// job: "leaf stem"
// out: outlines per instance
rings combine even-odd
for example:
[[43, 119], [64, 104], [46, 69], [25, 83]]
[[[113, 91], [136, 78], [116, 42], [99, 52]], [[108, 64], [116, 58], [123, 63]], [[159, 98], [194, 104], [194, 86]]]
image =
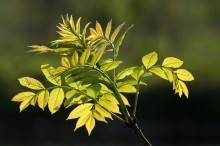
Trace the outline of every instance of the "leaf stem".
[[140, 81], [139, 79], [136, 89], [135, 99], [134, 103], [133, 116], [135, 116], [136, 115], [137, 107], [138, 100], [140, 87]]
[[150, 143], [142, 132], [138, 125], [137, 124], [137, 123], [133, 125], [132, 128], [137, 136], [139, 137], [144, 145], [145, 146], [152, 146], [151, 143]]

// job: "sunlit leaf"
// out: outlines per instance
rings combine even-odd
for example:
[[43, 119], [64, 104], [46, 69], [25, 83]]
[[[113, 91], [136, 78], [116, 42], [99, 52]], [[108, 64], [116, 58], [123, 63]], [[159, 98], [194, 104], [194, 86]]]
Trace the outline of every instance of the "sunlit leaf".
[[163, 69], [165, 74], [166, 74], [167, 79], [171, 82], [173, 81], [174, 76], [172, 71], [168, 68], [161, 68]]
[[91, 52], [89, 48], [87, 48], [83, 53], [80, 58], [80, 63], [83, 65], [86, 63], [90, 55], [90, 51]]
[[91, 65], [95, 65], [100, 59], [104, 53], [105, 49], [105, 47], [102, 47], [93, 57], [90, 63]]
[[99, 22], [97, 20], [96, 22], [96, 32], [101, 36], [103, 36], [103, 33], [102, 28]]
[[162, 64], [162, 66], [167, 67], [177, 68], [181, 66], [183, 63], [184, 62], [179, 59], [174, 57], [168, 57], [166, 58], [165, 58]]
[[97, 104], [95, 106], [95, 110], [99, 112], [102, 116], [107, 118], [112, 119], [112, 118], [111, 114], [104, 109], [100, 106]]
[[37, 97], [38, 99], [38, 104], [41, 109], [44, 110], [44, 109], [48, 102], [49, 98], [49, 91], [47, 90], [43, 90], [45, 91], [40, 92], [40, 95], [39, 93]]
[[62, 88], [56, 88], [51, 91], [48, 103], [48, 106], [51, 113], [52, 114], [58, 111], [63, 102], [64, 96], [64, 92]]
[[78, 53], [76, 52], [74, 52], [72, 56], [71, 61], [73, 66], [76, 66], [78, 62]]
[[128, 93], [135, 93], [136, 92], [136, 88], [134, 86], [130, 85], [123, 85], [125, 86], [121, 86], [118, 90], [119, 92]]
[[144, 75], [145, 71], [143, 67], [138, 67], [134, 68], [134, 69], [131, 75], [131, 76], [138, 81], [143, 75]]
[[76, 33], [76, 34], [80, 34], [80, 25], [81, 17], [77, 20], [76, 25], [76, 31], [75, 29]]
[[188, 71], [184, 69], [179, 69], [176, 71], [174, 72], [177, 73], [178, 78], [184, 81], [190, 81], [194, 80], [194, 78], [192, 74]]
[[21, 112], [30, 105], [31, 101], [34, 97], [35, 96], [31, 97], [28, 97], [30, 98], [23, 100], [25, 101], [22, 101], [19, 108], [20, 108], [20, 112]]
[[117, 103], [114, 102], [106, 98], [105, 99], [105, 95], [103, 99], [102, 96], [99, 100], [100, 105], [101, 105], [110, 111], [116, 113], [120, 114], [120, 111], [118, 106]]
[[105, 71], [109, 71], [114, 69], [118, 67], [122, 62], [123, 61], [112, 61], [114, 62], [110, 62], [105, 64], [100, 67], [101, 70]]
[[179, 83], [181, 87], [183, 92], [188, 99], [189, 92], [187, 87], [185, 83], [180, 80], [179, 79]]
[[120, 94], [121, 97], [125, 105], [130, 106], [129, 102], [126, 97], [122, 94]]
[[47, 64], [43, 65], [41, 65], [41, 69], [43, 73], [47, 79], [47, 80], [53, 84], [60, 86], [61, 84], [61, 77], [59, 76], [55, 76], [54, 74], [55, 70], [51, 65]]
[[105, 117], [96, 110], [93, 110], [93, 116], [96, 120], [101, 121], [107, 123], [107, 120], [106, 122]]
[[101, 89], [101, 85], [99, 84], [93, 84], [87, 88], [86, 91], [88, 95], [94, 98], [96, 98], [99, 94]]
[[150, 70], [150, 72], [155, 74], [160, 77], [166, 80], [168, 80], [167, 75], [166, 75], [164, 70], [160, 67], [153, 67], [151, 68], [150, 68], [149, 72]]
[[67, 120], [72, 119], [74, 119], [82, 116], [89, 112], [90, 112], [91, 108], [92, 110], [93, 104], [91, 103], [84, 103], [86, 104], [82, 104], [78, 106], [73, 110], [72, 110], [67, 119]]
[[87, 121], [90, 116], [91, 116], [92, 112], [93, 111], [89, 111], [87, 112], [83, 115], [80, 117], [79, 118], [77, 121], [76, 126], [74, 130], [75, 131], [79, 128], [86, 124]]
[[93, 114], [91, 111], [90, 115], [87, 120], [85, 125], [88, 132], [88, 135], [90, 135], [95, 126], [95, 120], [93, 116]]
[[106, 27], [105, 34], [105, 36], [108, 40], [111, 32], [112, 25], [112, 21], [113, 20], [109, 21]]
[[38, 90], [44, 89], [44, 87], [41, 82], [33, 78], [29, 77], [23, 77], [19, 79], [18, 79], [21, 85], [31, 89]]
[[124, 79], [125, 77], [132, 74], [135, 68], [136, 67], [132, 67], [125, 69], [119, 72], [116, 76], [116, 80]]
[[157, 62], [158, 58], [158, 56], [156, 52], [151, 52], [153, 53], [150, 53], [142, 57], [142, 62], [147, 70], [149, 68], [151, 67]]
[[110, 39], [113, 43], [115, 39], [121, 29], [124, 25], [126, 23], [123, 23], [119, 25], [115, 30], [112, 35]]
[[62, 57], [61, 60], [61, 65], [64, 67], [69, 68], [70, 67], [70, 63], [67, 57]]
[[12, 101], [17, 102], [21, 102], [25, 100], [31, 99], [32, 97], [36, 95], [35, 93], [31, 92], [22, 92], [16, 95], [12, 98]]

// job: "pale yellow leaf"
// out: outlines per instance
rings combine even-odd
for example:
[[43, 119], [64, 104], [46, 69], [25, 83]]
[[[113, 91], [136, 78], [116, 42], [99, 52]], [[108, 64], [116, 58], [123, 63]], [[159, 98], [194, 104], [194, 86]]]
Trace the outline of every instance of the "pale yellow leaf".
[[77, 121], [76, 126], [74, 130], [74, 131], [86, 124], [86, 123], [88, 119], [92, 113], [92, 111], [90, 111], [86, 113], [80, 117]]
[[96, 32], [101, 36], [103, 36], [103, 33], [102, 28], [99, 22], [97, 20], [96, 22]]
[[130, 106], [129, 102], [126, 97], [122, 94], [120, 94], [121, 97], [125, 105]]
[[177, 68], [181, 66], [183, 63], [184, 62], [179, 59], [174, 57], [168, 57], [166, 58], [165, 58], [162, 64], [162, 66], [167, 67]]
[[44, 87], [41, 82], [33, 78], [29, 77], [23, 77], [19, 79], [18, 79], [21, 85], [27, 87], [31, 89], [38, 90], [44, 89]]
[[109, 39], [109, 38], [111, 31], [112, 25], [112, 21], [113, 20], [109, 21], [106, 27], [105, 33], [105, 37]]
[[51, 91], [48, 103], [48, 106], [51, 113], [52, 114], [58, 111], [60, 107], [63, 102], [64, 98], [64, 92], [62, 88], [56, 88]]
[[64, 67], [69, 68], [70, 67], [70, 63], [67, 57], [62, 57], [61, 60], [61, 65]]
[[47, 90], [42, 91], [37, 97], [38, 97], [38, 105], [43, 111], [48, 102], [49, 98], [49, 91]]
[[93, 106], [93, 104], [91, 103], [84, 103], [86, 104], [82, 104], [78, 106], [73, 110], [72, 110], [67, 119], [67, 120], [72, 119], [74, 119], [80, 117], [89, 112], [90, 112], [90, 111]]
[[95, 110], [97, 111], [104, 117], [112, 119], [112, 118], [111, 114], [104, 109], [100, 106], [97, 104], [95, 106]]
[[154, 67], [150, 68], [149, 72], [150, 70], [150, 72], [155, 74], [160, 77], [166, 80], [168, 80], [167, 76], [164, 71], [161, 67]]
[[177, 73], [177, 76], [180, 80], [185, 81], [190, 81], [194, 80], [194, 78], [192, 74], [188, 71], [184, 69], [179, 69], [176, 71], [174, 72]]
[[27, 100], [33, 97], [34, 95], [35, 97], [35, 93], [31, 92], [22, 92], [16, 95], [12, 98], [12, 101], [17, 102], [21, 102], [25, 100]]
[[179, 83], [181, 87], [183, 92], [188, 99], [189, 92], [187, 87], [185, 83], [179, 80]]
[[107, 121], [106, 121], [104, 116], [102, 114], [101, 116], [101, 112], [100, 114], [97, 110], [93, 110], [93, 115], [96, 120], [101, 121], [107, 123]]
[[88, 132], [88, 135], [90, 135], [95, 126], [95, 120], [93, 116], [92, 111], [88, 118], [85, 125]]

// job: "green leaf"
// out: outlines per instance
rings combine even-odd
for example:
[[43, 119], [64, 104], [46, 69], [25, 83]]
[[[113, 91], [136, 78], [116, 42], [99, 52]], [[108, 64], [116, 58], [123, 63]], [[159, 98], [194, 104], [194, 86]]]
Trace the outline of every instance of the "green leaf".
[[160, 67], [153, 67], [149, 69], [150, 72], [155, 74], [160, 77], [166, 80], [168, 80], [167, 76], [164, 70]]
[[109, 21], [106, 27], [105, 34], [105, 36], [108, 40], [111, 32], [112, 25], [112, 21], [113, 20]]
[[16, 95], [12, 98], [12, 101], [17, 102], [21, 102], [25, 100], [31, 99], [32, 97], [36, 95], [35, 93], [31, 92], [22, 92]]
[[41, 65], [41, 69], [47, 80], [53, 84], [56, 85], [60, 86], [61, 84], [61, 77], [60, 76], [56, 76], [54, 75], [55, 71], [55, 70], [51, 65], [47, 64], [43, 65]]
[[118, 40], [115, 46], [115, 51], [116, 55], [115, 53], [115, 59], [118, 55], [118, 52], [121, 45], [123, 41], [125, 36], [129, 29], [130, 30], [133, 26], [133, 25], [129, 27], [122, 35]]
[[119, 87], [118, 91], [120, 92], [127, 93], [135, 93], [136, 92], [136, 88], [134, 86], [130, 85], [126, 85]]
[[176, 68], [180, 67], [183, 63], [184, 62], [179, 59], [174, 57], [168, 57], [166, 58], [165, 58], [162, 64], [162, 66], [167, 67]]
[[91, 52], [89, 48], [87, 48], [83, 53], [80, 58], [80, 63], [83, 65], [86, 63], [89, 58], [90, 54], [90, 52]]
[[61, 65], [64, 67], [69, 68], [70, 67], [70, 63], [67, 57], [62, 57], [61, 60]]
[[104, 71], [109, 71], [114, 69], [118, 67], [122, 62], [123, 61], [114, 61], [112, 62], [111, 62], [104, 64], [99, 68]]
[[80, 117], [84, 115], [89, 112], [90, 112], [91, 108], [92, 110], [93, 104], [91, 103], [84, 103], [86, 104], [82, 104], [78, 106], [73, 110], [72, 110], [67, 119], [67, 120], [71, 119], [75, 119]]
[[64, 96], [64, 92], [62, 88], [56, 88], [51, 91], [48, 103], [48, 106], [51, 113], [52, 114], [58, 111], [63, 102]]
[[154, 65], [155, 65], [156, 61], [157, 63], [158, 57], [158, 56], [156, 52], [151, 52], [153, 53], [150, 53], [142, 57], [142, 62], [144, 65], [146, 69], [148, 69]]
[[93, 112], [91, 112], [90, 116], [88, 118], [88, 120], [87, 120], [85, 125], [88, 132], [88, 135], [90, 135], [95, 126], [95, 120], [93, 116]]
[[180, 79], [184, 81], [190, 81], [194, 80], [194, 78], [192, 74], [188, 71], [184, 69], [179, 69], [176, 71], [174, 72], [177, 73], [177, 77]]
[[116, 80], [120, 80], [125, 78], [127, 76], [131, 75], [133, 72], [135, 68], [136, 67], [132, 67], [125, 69], [119, 72], [116, 76]]
[[49, 91], [47, 90], [43, 90], [45, 91], [40, 92], [40, 95], [39, 93], [37, 97], [38, 99], [38, 104], [41, 109], [42, 109], [43, 111], [46, 106], [48, 102], [49, 98]]
[[94, 98], [96, 98], [99, 94], [102, 86], [99, 84], [93, 84], [87, 88], [86, 91], [88, 95]]
[[119, 25], [115, 30], [112, 35], [110, 39], [113, 43], [115, 39], [121, 29], [124, 25], [126, 23], [123, 23]]
[[74, 52], [72, 56], [71, 61], [73, 66], [76, 66], [78, 62], [78, 53], [76, 52]]
[[105, 47], [102, 47], [93, 57], [90, 63], [91, 65], [95, 65], [101, 58], [104, 53], [105, 49]]
[[29, 77], [24, 77], [19, 79], [18, 79], [21, 85], [27, 87], [31, 89], [38, 90], [44, 89], [44, 87], [41, 82], [33, 78]]
[[145, 71], [143, 67], [137, 67], [133, 70], [133, 74], [132, 72], [131, 76], [138, 81], [143, 75], [144, 75]]

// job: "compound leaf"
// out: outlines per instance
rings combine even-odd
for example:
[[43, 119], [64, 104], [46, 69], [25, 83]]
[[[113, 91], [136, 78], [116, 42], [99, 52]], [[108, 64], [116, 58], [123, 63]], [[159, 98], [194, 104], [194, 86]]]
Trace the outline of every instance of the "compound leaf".
[[150, 53], [142, 57], [142, 62], [144, 65], [146, 69], [148, 69], [154, 65], [157, 61], [158, 60], [158, 56], [156, 52], [151, 52], [153, 53]]
[[51, 113], [52, 114], [58, 111], [60, 107], [63, 102], [64, 96], [64, 92], [62, 88], [56, 88], [51, 91], [48, 103], [48, 106]]
[[168, 57], [166, 58], [165, 58], [162, 64], [162, 66], [167, 67], [176, 68], [180, 67], [183, 63], [184, 62], [179, 59], [174, 57]]
[[38, 90], [44, 89], [44, 87], [41, 82], [33, 78], [29, 77], [24, 77], [19, 79], [18, 79], [21, 85], [27, 87], [31, 89]]

